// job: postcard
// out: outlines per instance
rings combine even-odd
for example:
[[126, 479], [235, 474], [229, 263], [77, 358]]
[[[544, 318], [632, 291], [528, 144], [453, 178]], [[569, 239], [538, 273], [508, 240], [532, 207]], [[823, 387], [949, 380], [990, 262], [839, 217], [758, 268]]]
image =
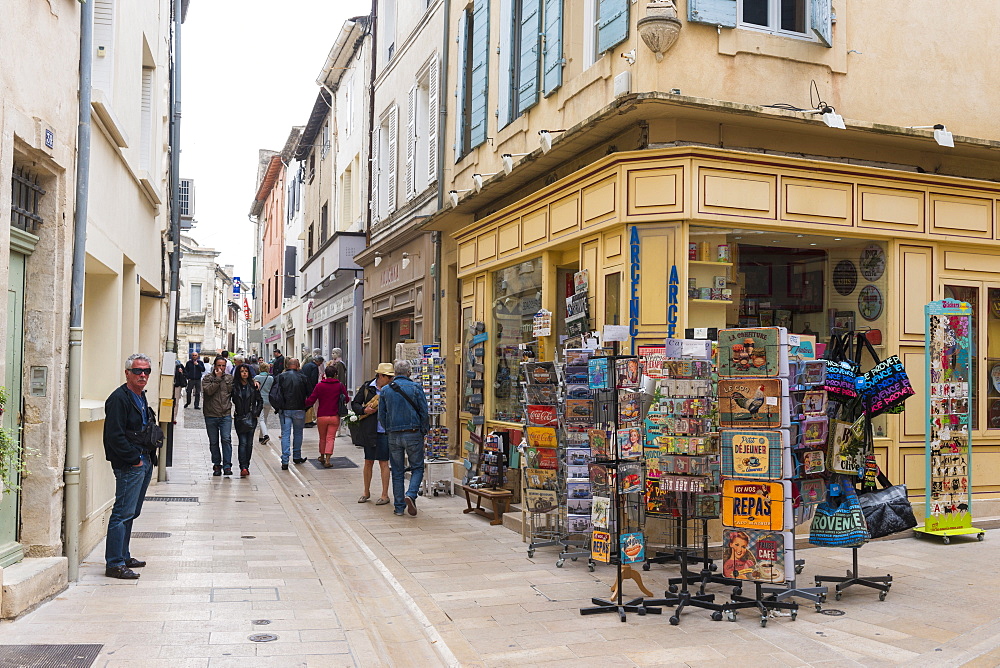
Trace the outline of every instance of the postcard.
[[763, 480], [777, 480], [791, 475], [791, 459], [788, 450], [788, 433], [782, 430], [738, 430], [722, 429], [721, 434], [722, 476]]
[[617, 430], [616, 437], [619, 458], [624, 459], [630, 459], [642, 456], [643, 442], [641, 432], [638, 427], [621, 429]]
[[556, 491], [546, 490], [524, 489], [525, 499], [525, 504], [529, 512], [536, 513], [545, 513], [550, 512], [556, 509], [558, 504]]
[[558, 487], [556, 471], [552, 470], [536, 468], [526, 468], [524, 471], [526, 488], [531, 489], [557, 491]]
[[567, 499], [567, 513], [570, 515], [585, 515], [590, 516], [592, 511], [592, 499], [588, 498], [589, 499]]
[[610, 549], [611, 537], [609, 532], [601, 530], [594, 530], [591, 539], [592, 560], [603, 563], [610, 563]]
[[630, 493], [641, 492], [643, 488], [643, 480], [641, 463], [636, 462], [620, 463], [617, 472], [619, 480], [618, 482], [620, 493]]
[[644, 535], [640, 532], [633, 532], [620, 535], [620, 558], [622, 564], [627, 564], [643, 562], [645, 560], [644, 547]]
[[540, 405], [530, 404], [526, 406], [526, 412], [529, 425], [533, 425], [543, 427], [554, 427], [558, 425], [557, 406], [553, 405]]
[[590, 518], [585, 516], [568, 516], [566, 525], [569, 533], [574, 534], [590, 534], [593, 528], [593, 526]]
[[718, 348], [719, 377], [771, 377], [788, 376], [788, 345], [787, 330], [782, 327], [758, 327], [756, 328], [724, 329], [719, 331]]
[[602, 357], [590, 357], [588, 364], [588, 382], [590, 389], [609, 389], [609, 359]]
[[824, 451], [820, 450], [808, 450], [806, 451], [801, 451], [800, 455], [802, 463], [802, 473], [805, 475], [813, 475], [825, 472], [825, 463], [826, 455]]
[[791, 546], [791, 534], [774, 531], [723, 529], [723, 575], [728, 578], [775, 583], [782, 583], [795, 577], [787, 574], [786, 553], [786, 544]]
[[614, 455], [609, 440], [612, 438], [613, 432], [601, 429], [590, 429], [588, 431], [590, 448], [593, 459], [599, 461], [613, 459]]
[[802, 442], [805, 447], [824, 447], [828, 439], [828, 419], [825, 415], [808, 417], [802, 422]]
[[555, 427], [550, 427], [528, 426], [526, 430], [528, 442], [531, 447], [542, 448], [556, 448], [558, 444], [557, 431]]
[[568, 499], [588, 499], [592, 498], [591, 485], [589, 479], [584, 479], [579, 481], [568, 481], [566, 484], [566, 493]]
[[787, 380], [774, 378], [744, 379], [723, 379], [718, 382], [720, 426], [724, 428], [750, 428], [754, 429], [788, 427], [790, 414], [787, 385]]
[[565, 450], [566, 454], [566, 458], [565, 460], [568, 465], [573, 465], [577, 466], [590, 464], [592, 460], [591, 452], [589, 448], [568, 448]]
[[533, 363], [524, 364], [525, 376], [529, 385], [554, 385], [558, 382], [554, 363], [550, 362], [537, 362]]
[[568, 399], [564, 401], [565, 409], [565, 421], [567, 426], [580, 427], [585, 427], [593, 424], [593, 400], [587, 399]]
[[583, 348], [585, 349], [565, 349], [563, 352], [566, 366], [587, 366], [590, 358], [592, 357], [593, 351], [590, 349]]
[[675, 514], [676, 508], [674, 502], [676, 496], [661, 488], [658, 480], [647, 479], [646, 484], [646, 503], [647, 513], [660, 515]]
[[615, 373], [616, 387], [620, 389], [634, 389], [639, 387], [640, 379], [640, 365], [638, 357], [630, 357], [628, 358], [619, 358], [615, 360]]
[[611, 501], [609, 497], [601, 496], [594, 496], [592, 499], [591, 514], [591, 518], [594, 528], [607, 529], [609, 525], [610, 509], [610, 505]]
[[638, 426], [641, 418], [641, 396], [640, 392], [632, 390], [619, 390], [618, 403], [618, 422], [619, 426]]

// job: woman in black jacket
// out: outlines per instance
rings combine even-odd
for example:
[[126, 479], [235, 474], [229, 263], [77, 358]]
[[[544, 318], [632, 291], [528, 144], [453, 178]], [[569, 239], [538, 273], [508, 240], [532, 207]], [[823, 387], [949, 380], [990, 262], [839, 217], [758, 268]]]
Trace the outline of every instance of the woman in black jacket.
[[375, 460], [379, 462], [382, 486], [381, 495], [375, 505], [385, 505], [389, 503], [388, 490], [390, 474], [387, 434], [380, 430], [377, 412], [377, 398], [382, 387], [392, 380], [392, 364], [382, 363], [379, 367], [375, 379], [365, 382], [359, 389], [351, 403], [351, 409], [359, 419], [355, 421], [351, 431], [355, 444], [364, 448], [364, 461], [363, 474], [364, 494], [358, 499], [358, 503], [365, 503], [371, 498], [370, 488]]
[[240, 477], [249, 477], [249, 466], [253, 451], [252, 441], [263, 406], [263, 401], [259, 390], [254, 380], [251, 367], [246, 364], [241, 364], [235, 369], [232, 395], [231, 399], [234, 407], [234, 422], [238, 440], [238, 460], [240, 468]]

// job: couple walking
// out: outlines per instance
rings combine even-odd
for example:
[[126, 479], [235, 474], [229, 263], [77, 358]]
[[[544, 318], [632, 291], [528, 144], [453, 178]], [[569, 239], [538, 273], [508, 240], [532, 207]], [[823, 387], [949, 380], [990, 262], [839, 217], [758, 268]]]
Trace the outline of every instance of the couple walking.
[[341, 417], [346, 416], [350, 397], [338, 378], [338, 368], [333, 365], [325, 367], [323, 379], [315, 382], [301, 369], [297, 358], [282, 358], [283, 371], [273, 379], [269, 393], [269, 406], [280, 415], [281, 429], [281, 470], [288, 470], [289, 459], [297, 465], [307, 461], [307, 457], [302, 456], [303, 429], [306, 425], [307, 410], [316, 405], [316, 417], [320, 434], [319, 459], [325, 468], [332, 468], [331, 459]]

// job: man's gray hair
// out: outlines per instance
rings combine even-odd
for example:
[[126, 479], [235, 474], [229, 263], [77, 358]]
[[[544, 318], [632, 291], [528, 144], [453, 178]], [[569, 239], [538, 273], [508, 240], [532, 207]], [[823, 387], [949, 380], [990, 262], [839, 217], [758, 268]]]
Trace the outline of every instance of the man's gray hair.
[[245, 362], [246, 357], [245, 359], [244, 355], [238, 354], [233, 359], [234, 363], [241, 362], [239, 363]]
[[125, 369], [131, 369], [132, 365], [135, 360], [139, 360], [147, 362], [152, 367], [152, 361], [150, 357], [145, 354], [141, 353], [134, 353], [127, 358], [125, 364]]
[[319, 348], [314, 348], [312, 352], [313, 356], [317, 356], [321, 355], [321, 349]]
[[333, 348], [330, 354], [332, 359], [337, 360], [335, 359], [340, 359], [342, 356], [342, 349], [340, 348]]
[[396, 359], [393, 364], [396, 378], [401, 376], [408, 377], [411, 375], [412, 369], [411, 363], [407, 360], [403, 359]]

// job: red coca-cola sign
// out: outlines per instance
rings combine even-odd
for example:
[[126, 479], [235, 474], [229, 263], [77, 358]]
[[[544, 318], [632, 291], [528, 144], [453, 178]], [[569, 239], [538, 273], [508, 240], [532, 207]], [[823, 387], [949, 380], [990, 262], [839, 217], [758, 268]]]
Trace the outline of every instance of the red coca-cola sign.
[[527, 414], [529, 424], [540, 426], [555, 426], [558, 424], [557, 417], [557, 410], [556, 406], [540, 405], [527, 405]]

